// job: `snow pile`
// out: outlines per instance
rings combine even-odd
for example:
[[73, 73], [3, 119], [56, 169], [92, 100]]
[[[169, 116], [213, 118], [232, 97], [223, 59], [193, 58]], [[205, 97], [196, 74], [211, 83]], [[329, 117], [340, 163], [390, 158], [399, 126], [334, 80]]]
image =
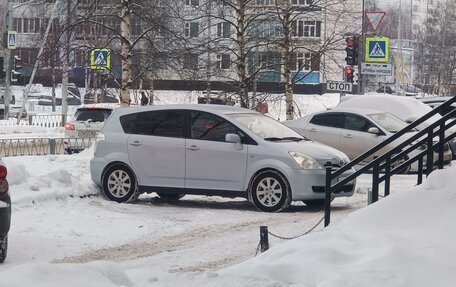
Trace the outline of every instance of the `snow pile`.
[[452, 286], [456, 279], [454, 259], [456, 255], [454, 244], [456, 237], [453, 220], [456, 216], [456, 196], [454, 192], [456, 167], [433, 172], [424, 184], [406, 192], [394, 194], [366, 208], [350, 214], [347, 219], [336, 227], [279, 246], [247, 262], [224, 270], [220, 274], [265, 278], [288, 284], [303, 284], [303, 286]]
[[[454, 259], [456, 255], [454, 244], [456, 237], [453, 220], [456, 216], [456, 196], [454, 192], [456, 167], [433, 172], [423, 185], [391, 195], [370, 206], [352, 213], [341, 223], [336, 226], [275, 246], [268, 251], [250, 260], [217, 272], [205, 273], [168, 273], [156, 265], [148, 265], [147, 260], [114, 262], [100, 261], [78, 264], [54, 264], [46, 262], [7, 265], [0, 270], [0, 287], [33, 286], [37, 287], [60, 286], [74, 287], [85, 286], [232, 286], [396, 286], [452, 286], [456, 278]], [[71, 170], [67, 170], [57, 162], [69, 157], [46, 157], [46, 161], [55, 161], [62, 170], [40, 170], [39, 161], [32, 158], [6, 158], [7, 164], [11, 166], [10, 180], [13, 186], [23, 186], [20, 190], [31, 189], [14, 197], [14, 204], [24, 209], [30, 200], [39, 188], [52, 183], [59, 186], [52, 189], [55, 193], [49, 196], [55, 199], [76, 195], [86, 194], [97, 191], [97, 187], [87, 188], [91, 183], [87, 181], [87, 166], [90, 155], [90, 151], [79, 155], [71, 156]], [[87, 217], [86, 228], [94, 229], [88, 242], [96, 242], [101, 233], [110, 232], [114, 237], [118, 231], [113, 226], [127, 226], [115, 213], [84, 214], [79, 210], [72, 210], [70, 205], [55, 217], [65, 216], [69, 213], [75, 216]], [[113, 225], [109, 227], [98, 226], [96, 220], [90, 221], [98, 216], [112, 217]], [[142, 229], [132, 226], [121, 231], [131, 233], [131, 239], [141, 236]], [[26, 252], [35, 252], [39, 242], [27, 244], [12, 241], [12, 244], [21, 244]], [[59, 228], [57, 219], [45, 218], [49, 223], [49, 232]], [[52, 246], [42, 246], [43, 252], [52, 250]], [[74, 226], [75, 230], [72, 236], [79, 236], [77, 230], [80, 226]], [[28, 232], [16, 226], [16, 232]], [[98, 242], [100, 247], [110, 242]], [[74, 222], [70, 220], [67, 224], [71, 226]], [[60, 243], [57, 236], [55, 245]], [[27, 162], [26, 168], [21, 162]], [[79, 189], [79, 185], [87, 187]]]

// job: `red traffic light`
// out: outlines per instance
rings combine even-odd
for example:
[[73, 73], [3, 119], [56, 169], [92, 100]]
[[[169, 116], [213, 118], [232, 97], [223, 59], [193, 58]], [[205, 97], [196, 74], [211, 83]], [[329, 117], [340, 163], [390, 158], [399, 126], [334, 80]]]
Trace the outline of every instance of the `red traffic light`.
[[348, 37], [345, 39], [347, 46], [352, 47], [354, 46], [355, 42], [355, 38], [353, 37]]
[[354, 69], [352, 67], [348, 66], [345, 68], [346, 75], [347, 74], [348, 75], [352, 75], [354, 73]]

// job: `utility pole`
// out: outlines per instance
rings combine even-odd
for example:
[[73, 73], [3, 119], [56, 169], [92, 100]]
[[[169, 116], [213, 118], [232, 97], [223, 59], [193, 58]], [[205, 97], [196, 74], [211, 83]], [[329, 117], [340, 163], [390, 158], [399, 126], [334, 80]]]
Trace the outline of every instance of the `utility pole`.
[[[403, 65], [402, 58], [402, 0], [399, 0], [399, 9], [398, 30], [398, 51], [396, 69], [396, 76], [395, 91], [396, 95], [399, 95], [399, 85], [400, 77], [403, 71], [402, 69]], [[401, 67], [400, 69], [398, 68]]]
[[56, 1], [52, 9], [48, 25], [47, 25], [42, 44], [39, 51], [37, 56], [37, 60], [35, 61], [34, 68], [31, 75], [28, 86], [26, 86], [26, 88], [24, 92], [24, 95], [22, 105], [20, 111], [18, 115], [17, 122], [19, 125], [27, 101], [28, 95], [30, 92], [31, 86], [33, 83], [36, 72], [40, 63], [40, 59], [44, 50], [44, 47], [48, 37], [53, 20], [55, 17], [55, 12], [59, 1]]
[[[4, 62], [6, 74], [5, 81], [4, 106], [5, 108], [4, 111], [4, 119], [9, 119], [9, 110], [11, 95], [11, 51], [7, 48], [3, 49], [4, 58]], [[2, 27], [5, 27], [4, 31], [6, 32], [10, 29], [9, 10], [9, 1], [6, 1], [2, 4], [0, 4], [0, 11], [5, 11], [3, 17]], [[8, 39], [2, 39], [4, 44]], [[0, 29], [0, 32], [4, 30]], [[3, 32], [2, 35], [6, 35]]]
[[[61, 110], [62, 124], [63, 127], [65, 124], [67, 119], [68, 107], [67, 103], [68, 95], [68, 81], [70, 69], [70, 36], [71, 14], [72, 0], [66, 0], [66, 18], [65, 33], [64, 42], [65, 40], [64, 49], [64, 60], [62, 78], [62, 106]], [[65, 5], [65, 4], [62, 0], [62, 4]]]

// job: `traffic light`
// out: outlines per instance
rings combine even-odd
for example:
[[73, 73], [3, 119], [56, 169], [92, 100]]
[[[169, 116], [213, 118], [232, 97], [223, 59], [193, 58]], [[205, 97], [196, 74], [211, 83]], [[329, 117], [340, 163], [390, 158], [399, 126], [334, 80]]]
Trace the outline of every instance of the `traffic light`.
[[22, 67], [21, 58], [17, 57], [19, 56], [14, 56], [13, 61], [13, 68], [11, 74], [11, 81], [13, 82], [17, 82], [20, 76], [21, 76], [21, 72], [19, 71]]
[[350, 82], [352, 83], [354, 82], [355, 70], [352, 66], [346, 66], [345, 69], [345, 80], [346, 82]]
[[347, 55], [345, 59], [347, 65], [354, 66], [358, 65], [358, 52], [359, 40], [358, 36], [350, 36], [345, 39], [347, 45], [345, 49]]
[[4, 58], [2, 57], [0, 57], [0, 80], [5, 79], [6, 77], [6, 72], [4, 70]]

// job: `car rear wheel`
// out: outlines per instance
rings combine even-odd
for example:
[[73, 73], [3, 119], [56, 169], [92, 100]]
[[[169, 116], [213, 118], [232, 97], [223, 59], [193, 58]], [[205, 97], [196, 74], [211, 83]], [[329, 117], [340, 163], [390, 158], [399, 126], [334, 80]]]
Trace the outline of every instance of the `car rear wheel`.
[[102, 180], [102, 188], [105, 195], [108, 199], [121, 203], [124, 202], [131, 202], [135, 201], [139, 197], [139, 193], [135, 177], [133, 173], [126, 165], [122, 164], [115, 164], [107, 169], [104, 173]]
[[267, 170], [256, 175], [251, 184], [251, 198], [255, 206], [260, 210], [267, 212], [279, 212], [289, 207], [291, 200], [291, 192], [290, 187], [286, 179], [278, 172], [271, 170]]
[[6, 234], [4, 237], [0, 237], [0, 263], [2, 263], [6, 260], [7, 252], [8, 242], [8, 238]]

